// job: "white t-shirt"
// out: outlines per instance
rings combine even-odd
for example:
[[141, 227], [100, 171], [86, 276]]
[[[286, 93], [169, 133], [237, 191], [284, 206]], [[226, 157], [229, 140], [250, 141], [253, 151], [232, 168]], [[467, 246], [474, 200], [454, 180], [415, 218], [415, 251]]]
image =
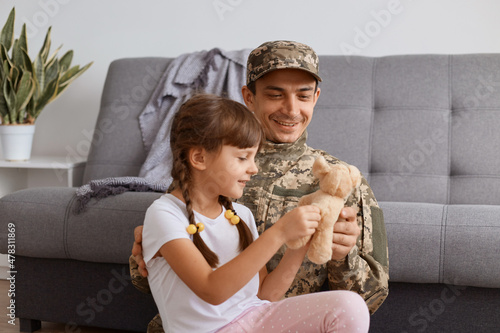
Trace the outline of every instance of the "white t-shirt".
[[[172, 240], [181, 238], [192, 239], [192, 236], [187, 233], [186, 228], [189, 224], [184, 202], [170, 194], [165, 194], [154, 202], [147, 210], [144, 223], [143, 236], [143, 247], [144, 259], [148, 269], [148, 281], [162, 320], [164, 330], [169, 333], [178, 332], [212, 332], [227, 324], [247, 309], [267, 302], [258, 298], [259, 278], [258, 274], [246, 285], [234, 295], [222, 304], [214, 306], [204, 301], [194, 294], [175, 273], [163, 257], [152, 258], [163, 245]], [[218, 255], [220, 266], [226, 263], [239, 254], [239, 234], [236, 226], [232, 225], [224, 216], [224, 207], [221, 214], [215, 219], [208, 218], [194, 211], [195, 220], [204, 224], [205, 228], [200, 234], [207, 246]], [[237, 213], [247, 224], [254, 238], [259, 237], [251, 211], [241, 204], [233, 203], [233, 207]]]

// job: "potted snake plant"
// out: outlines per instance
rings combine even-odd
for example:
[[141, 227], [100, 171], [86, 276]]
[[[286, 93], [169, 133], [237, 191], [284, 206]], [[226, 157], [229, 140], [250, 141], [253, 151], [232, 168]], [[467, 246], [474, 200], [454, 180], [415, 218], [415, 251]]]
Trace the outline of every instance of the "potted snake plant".
[[82, 67], [77, 65], [71, 66], [73, 51], [67, 51], [61, 58], [57, 57], [60, 47], [50, 55], [51, 37], [51, 26], [47, 32], [43, 45], [33, 62], [28, 54], [28, 47], [26, 29], [26, 24], [23, 25], [20, 36], [14, 40], [15, 9], [13, 7], [0, 34], [0, 140], [2, 144], [3, 156], [5, 160], [30, 160], [32, 140], [36, 120], [45, 106], [57, 98], [71, 83], [91, 66], [92, 62]]

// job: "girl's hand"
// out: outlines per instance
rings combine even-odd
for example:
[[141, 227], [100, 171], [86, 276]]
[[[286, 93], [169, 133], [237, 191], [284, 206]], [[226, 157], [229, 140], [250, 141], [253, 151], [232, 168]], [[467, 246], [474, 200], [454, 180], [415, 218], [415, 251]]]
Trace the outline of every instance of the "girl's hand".
[[[292, 283], [303, 261], [310, 244], [310, 240], [306, 245], [296, 249], [292, 249], [288, 248], [276, 268], [268, 274], [265, 265], [261, 272], [261, 284], [258, 296], [262, 299], [272, 301], [276, 301], [282, 298]], [[275, 225], [264, 232], [263, 236], [269, 232], [273, 234], [272, 238], [276, 239], [277, 235], [282, 235], [281, 241], [286, 242], [307, 236], [311, 236], [315, 231], [319, 224], [321, 217], [320, 210], [317, 206], [309, 205], [307, 206], [301, 206], [294, 209], [280, 218]]]
[[280, 218], [275, 224], [281, 228], [285, 242], [299, 238], [312, 235], [315, 231], [321, 218], [320, 210], [317, 206], [311, 205], [297, 207]]

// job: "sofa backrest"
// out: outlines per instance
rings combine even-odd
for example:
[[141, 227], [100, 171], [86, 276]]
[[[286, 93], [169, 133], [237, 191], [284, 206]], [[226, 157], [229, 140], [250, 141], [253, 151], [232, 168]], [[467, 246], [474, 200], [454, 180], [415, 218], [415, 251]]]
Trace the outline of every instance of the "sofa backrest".
[[500, 54], [477, 54], [473, 55], [409, 55], [374, 58], [356, 57], [321, 57], [320, 70], [323, 79], [322, 91], [309, 132], [311, 136], [310, 146], [323, 148], [338, 157], [358, 166], [366, 174], [379, 201], [396, 201], [459, 204], [500, 204], [500, 154], [496, 148], [500, 143]]
[[171, 60], [167, 58], [127, 58], [113, 61], [109, 67], [101, 99], [100, 111], [97, 119], [83, 179], [83, 183], [96, 179], [111, 177], [132, 176], [137, 176], [146, 157], [146, 152], [143, 145], [138, 119], [149, 99], [161, 76]]
[[[379, 201], [423, 202], [445, 204], [498, 204], [500, 200], [500, 155], [496, 147], [500, 145], [500, 54], [472, 54], [468, 55], [405, 55], [374, 58], [357, 56], [320, 56], [321, 94], [311, 123], [308, 129], [310, 146], [323, 149], [335, 156], [357, 166], [369, 181]], [[137, 119], [170, 59], [164, 58], [130, 58], [114, 61], [110, 66], [102, 97], [101, 107], [83, 181], [114, 176], [136, 176], [146, 156]]]

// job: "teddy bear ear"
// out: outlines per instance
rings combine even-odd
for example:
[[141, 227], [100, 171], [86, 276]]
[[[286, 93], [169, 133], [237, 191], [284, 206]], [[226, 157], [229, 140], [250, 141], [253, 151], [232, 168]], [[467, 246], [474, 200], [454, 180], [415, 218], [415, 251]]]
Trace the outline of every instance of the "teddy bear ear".
[[360, 185], [361, 181], [361, 174], [358, 168], [352, 165], [349, 165], [349, 169], [352, 182], [355, 187], [357, 187]]
[[312, 171], [314, 176], [318, 178], [319, 178], [319, 176], [328, 172], [329, 172], [330, 168], [330, 165], [328, 164], [323, 156], [319, 156], [315, 161], [313, 165]]

